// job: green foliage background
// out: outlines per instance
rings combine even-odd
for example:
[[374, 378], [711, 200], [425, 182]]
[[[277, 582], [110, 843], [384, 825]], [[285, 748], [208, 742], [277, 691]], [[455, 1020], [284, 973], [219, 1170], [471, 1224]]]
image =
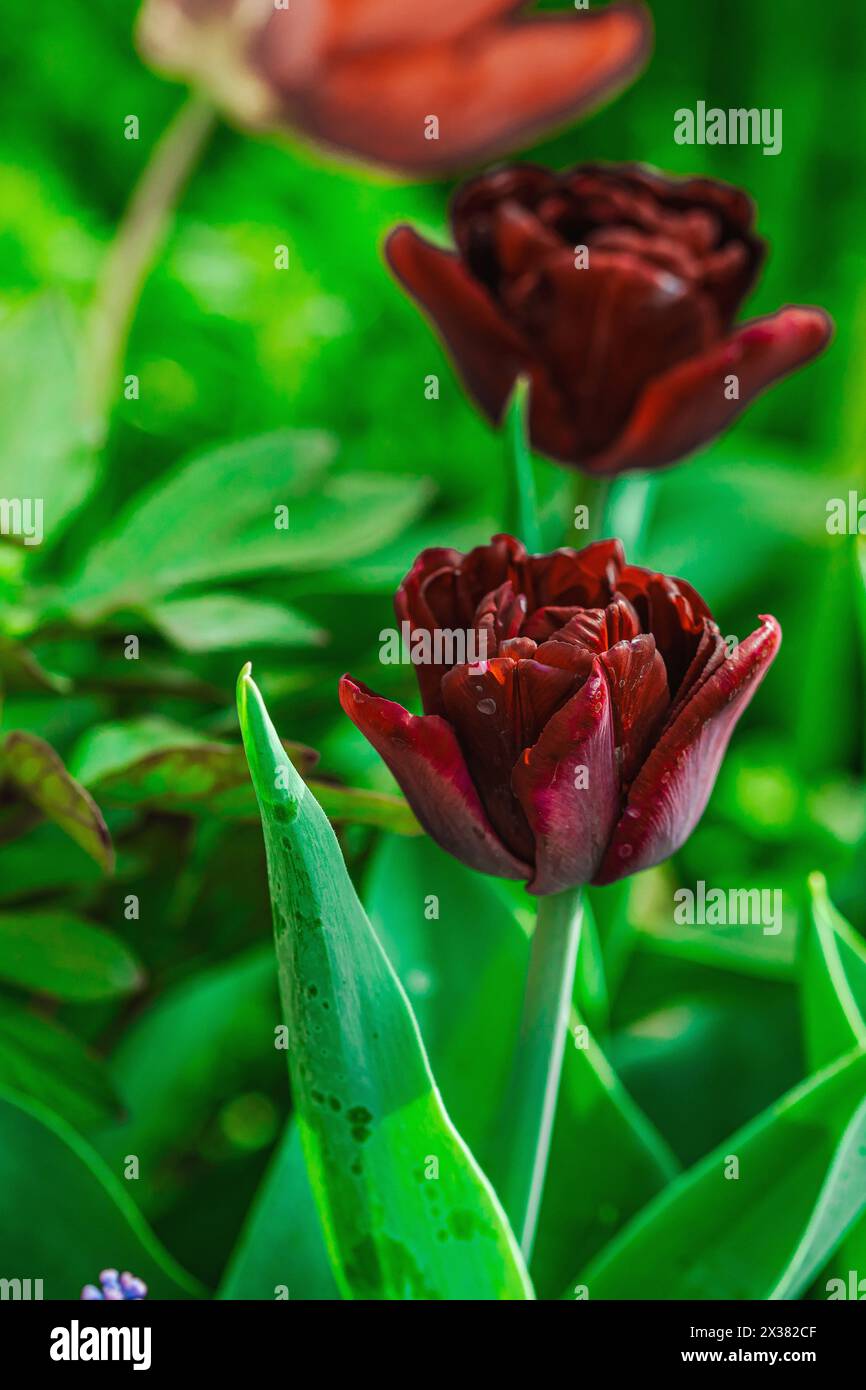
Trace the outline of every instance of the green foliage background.
[[[64, 832], [62, 815], [30, 813], [7, 785], [0, 834], [0, 1087], [28, 1096], [45, 1122], [0, 1105], [3, 1161], [52, 1167], [84, 1137], [119, 1182], [126, 1154], [139, 1156], [142, 1176], [122, 1187], [181, 1266], [210, 1290], [218, 1286], [290, 1111], [283, 1056], [271, 1044], [278, 1013], [261, 830], [243, 778], [223, 784], [191, 753], [192, 786], [122, 781], [145, 752], [238, 742], [232, 692], [237, 669], [250, 656], [281, 734], [319, 750], [323, 786], [395, 792], [384, 767], [339, 712], [335, 682], [345, 670], [410, 703], [412, 671], [378, 664], [378, 631], [390, 625], [392, 589], [423, 544], [474, 545], [505, 525], [508, 485], [504, 442], [472, 411], [431, 333], [382, 266], [382, 238], [401, 219], [443, 236], [446, 186], [402, 184], [275, 139], [251, 139], [221, 124], [195, 173], [138, 306], [124, 367], [140, 377], [140, 399], [117, 401], [107, 447], [98, 457], [76, 429], [74, 360], [97, 277], [134, 183], [184, 92], [145, 69], [132, 48], [132, 0], [32, 6], [5, 0], [0, 133], [0, 496], [46, 494], [47, 543], [29, 552], [0, 539], [0, 670], [5, 688], [2, 726], [45, 739], [101, 805], [118, 852], [113, 878]], [[539, 1247], [539, 1290], [554, 1297], [675, 1169], [699, 1161], [844, 1047], [818, 1049], [802, 1004], [814, 929], [805, 876], [819, 869], [856, 935], [866, 933], [865, 542], [827, 535], [826, 501], [866, 487], [865, 13], [853, 0], [816, 10], [812, 2], [653, 0], [657, 44], [648, 72], [615, 103], [527, 155], [560, 166], [587, 159], [637, 160], [739, 182], [755, 197], [771, 256], [748, 313], [795, 302], [825, 305], [838, 325], [834, 346], [817, 364], [763, 398], [721, 442], [653, 482], [651, 520], [634, 559], [688, 578], [708, 599], [725, 633], [745, 636], [759, 612], [774, 612], [786, 633], [781, 655], [736, 735], [704, 821], [675, 861], [626, 885], [591, 894], [596, 929], [583, 949], [577, 1003], [642, 1118], [655, 1159], [621, 1175], [617, 1194], [555, 1182]], [[484, 1146], [477, 1109], [511, 1023], [506, 985], [483, 991], [501, 944], [480, 937], [472, 884], [434, 848], [379, 827], [412, 828], [398, 803], [368, 801], [338, 819], [345, 856], [417, 1010], [444, 1095], [465, 1138]], [[778, 938], [673, 926], [672, 889], [702, 879], [709, 885], [782, 888], [786, 925]], [[58, 1251], [37, 1253], [40, 1184], [18, 1212], [21, 1276], [44, 1256], [67, 1296], [119, 1258], [117, 1233], [91, 1183], [81, 1201], [93, 1219]], [[784, 153], [767, 159], [759, 147], [679, 148], [673, 142], [673, 111], [702, 99], [711, 105], [783, 108]], [[260, 556], [236, 511], [245, 494], [254, 513], [289, 501], [304, 545], [295, 563]], [[582, 539], [569, 528], [577, 480], [540, 462], [542, 525], [549, 546]], [[487, 1012], [449, 1062], [451, 990], [476, 982]], [[221, 644], [195, 642], [206, 609], [159, 611], [179, 593], [245, 597], [244, 611], [210, 610]], [[166, 1297], [196, 1292], [190, 1277], [133, 1243], [128, 1256]], [[597, 1117], [584, 1139], [602, 1175], [621, 1158], [621, 1136]], [[164, 491], [186, 460], [237, 443], [222, 465], [203, 464], [195, 496]], [[292, 1297], [334, 1296], [316, 1253], [293, 1274]], [[526, 896], [482, 885], [510, 923], [527, 924]], [[125, 528], [124, 518], [151, 489], [158, 500], [149, 527]], [[424, 896], [437, 891], [449, 905], [434, 934], [423, 921]], [[282, 430], [324, 432], [334, 443], [300, 436], [245, 443]], [[123, 638], [140, 633], [141, 661], [124, 661]], [[274, 272], [275, 245], [289, 245], [290, 271]], [[440, 374], [441, 399], [424, 400], [426, 374]], [[140, 140], [123, 139], [126, 115], [140, 117]], [[574, 1241], [573, 1258], [553, 1241], [563, 1227]], [[141, 900], [139, 921], [123, 915], [129, 894]]]

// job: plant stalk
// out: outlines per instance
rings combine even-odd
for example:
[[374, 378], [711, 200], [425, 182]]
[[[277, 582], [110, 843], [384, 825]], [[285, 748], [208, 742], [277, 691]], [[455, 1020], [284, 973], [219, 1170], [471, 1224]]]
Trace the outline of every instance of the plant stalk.
[[613, 480], [606, 498], [603, 521], [604, 530], [602, 534], [618, 537], [622, 541], [629, 563], [640, 563], [645, 549], [649, 528], [651, 523], [656, 484], [656, 478], [649, 473], [624, 476]]
[[539, 899], [537, 920], [533, 939], [519, 1036], [507, 1102], [507, 1130], [503, 1155], [505, 1175], [499, 1193], [527, 1264], [531, 1258], [545, 1181], [570, 1012], [583, 909], [581, 887]]
[[214, 127], [217, 116], [211, 104], [194, 94], [183, 104], [157, 142], [132, 195], [116, 235], [106, 255], [87, 326], [84, 365], [85, 387], [85, 416], [88, 435], [95, 447], [103, 445], [130, 329], [143, 285], [167, 234], [175, 207]]
[[529, 380], [521, 377], [516, 384], [510, 401], [506, 409], [505, 429], [510, 460], [510, 504], [511, 526], [530, 552], [538, 552], [541, 547], [536, 488], [532, 457], [528, 436]]

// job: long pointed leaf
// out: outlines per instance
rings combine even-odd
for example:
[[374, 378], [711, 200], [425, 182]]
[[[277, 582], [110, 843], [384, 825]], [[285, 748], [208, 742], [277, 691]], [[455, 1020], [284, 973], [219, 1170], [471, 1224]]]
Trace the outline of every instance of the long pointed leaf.
[[866, 1088], [866, 1054], [858, 1052], [835, 1063], [793, 1090], [676, 1181], [626, 1228], [574, 1282], [588, 1288], [590, 1298], [725, 1299], [768, 1298], [795, 1256], [842, 1135]]
[[782, 1278], [770, 1296], [774, 1300], [799, 1298], [866, 1208], [866, 1100], [864, 1100], [850, 1121], [828, 1172], [806, 1231]]
[[310, 1177], [338, 1284], [344, 1296], [373, 1299], [522, 1300], [533, 1295], [511, 1231], [492, 1189], [444, 1110], [409, 1002], [357, 898], [328, 820], [284, 753], [247, 667], [239, 680], [238, 700], [241, 727], [262, 814], [271, 890], [282, 1001], [289, 1032], [289, 1059], [294, 1099]]
[[[529, 957], [530, 900], [501, 882], [463, 868], [426, 837], [407, 842], [385, 837], [372, 861], [365, 899], [373, 924], [413, 1001], [447, 1108], [482, 1164], [494, 1166], [498, 1113], [508, 1102], [509, 1073]], [[584, 1035], [574, 1013], [564, 1063], [545, 1192], [531, 1273], [539, 1298], [556, 1297], [576, 1266], [592, 1255], [676, 1174], [677, 1165], [661, 1137], [623, 1089], [593, 1037]]]
[[811, 919], [801, 962], [801, 995], [807, 1056], [813, 1068], [822, 1066], [853, 1047], [866, 1047], [866, 946], [835, 908], [829, 898], [826, 882], [821, 874], [810, 876]]

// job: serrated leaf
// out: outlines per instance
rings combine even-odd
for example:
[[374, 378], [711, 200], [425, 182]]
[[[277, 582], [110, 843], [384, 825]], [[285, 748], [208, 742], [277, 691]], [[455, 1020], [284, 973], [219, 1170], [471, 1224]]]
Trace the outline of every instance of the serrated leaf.
[[0, 754], [0, 775], [23, 799], [56, 824], [89, 854], [107, 874], [113, 871], [114, 851], [110, 835], [100, 810], [91, 796], [67, 771], [60, 757], [45, 741], [30, 733], [15, 731], [6, 735]]
[[69, 914], [56, 912], [23, 912], [18, 914], [0, 913], [0, 978], [19, 987], [71, 1001], [87, 1001], [119, 997], [137, 991], [143, 982], [143, 975], [137, 960], [125, 943], [104, 929], [83, 921]]
[[143, 1220], [123, 1183], [76, 1132], [44, 1107], [9, 1094], [0, 1096], [0, 1227], [3, 1233], [4, 1273], [42, 1279], [44, 1299], [78, 1300], [83, 1284], [94, 1282], [103, 1267], [128, 1269], [146, 1281], [151, 1298], [178, 1299], [205, 1297], [205, 1291], [172, 1259]]
[[239, 716], [264, 826], [282, 1000], [289, 1031], [289, 1058], [295, 1106], [309, 1172], [338, 1286], [349, 1298], [519, 1300], [533, 1296], [516, 1244], [495, 1195], [442, 1106], [411, 1008], [357, 898], [326, 817], [285, 756], [247, 667], [238, 682]]

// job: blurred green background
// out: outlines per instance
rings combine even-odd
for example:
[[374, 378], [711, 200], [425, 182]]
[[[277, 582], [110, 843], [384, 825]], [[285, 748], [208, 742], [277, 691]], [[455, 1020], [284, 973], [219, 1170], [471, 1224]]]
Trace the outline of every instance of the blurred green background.
[[[326, 783], [393, 793], [388, 773], [338, 709], [335, 683], [344, 670], [409, 703], [415, 700], [411, 669], [378, 664], [378, 632], [392, 622], [392, 589], [424, 544], [476, 545], [505, 524], [508, 477], [504, 442], [471, 409], [434, 337], [382, 266], [381, 241], [397, 220], [443, 236], [447, 186], [406, 184], [220, 125], [202, 156], [138, 305], [124, 366], [141, 380], [139, 399], [119, 399], [100, 456], [75, 427], [75, 360], [97, 277], [135, 182], [185, 93], [144, 68], [132, 47], [133, 0], [36, 7], [6, 0], [0, 131], [0, 496], [44, 494], [51, 524], [44, 546], [29, 552], [0, 539], [0, 668], [6, 688], [2, 725], [44, 737], [99, 800], [118, 848], [117, 875], [108, 879], [56, 824], [22, 825], [8, 806], [0, 830], [0, 912], [4, 920], [74, 920], [56, 948], [72, 941], [104, 993], [84, 1000], [59, 968], [43, 989], [1, 958], [0, 1083], [25, 1092], [84, 1135], [121, 1178], [125, 1155], [139, 1155], [142, 1175], [125, 1185], [171, 1254], [210, 1288], [218, 1284], [290, 1108], [283, 1056], [272, 1047], [276, 1000], [261, 832], [248, 799], [218, 817], [210, 793], [176, 807], [138, 781], [125, 797], [98, 787], [144, 754], [205, 739], [237, 743], [232, 683], [249, 657], [282, 735], [319, 749]], [[667, 1153], [691, 1164], [811, 1070], [797, 974], [809, 923], [805, 876], [823, 870], [835, 903], [859, 933], [866, 932], [863, 541], [827, 535], [826, 501], [866, 487], [866, 105], [862, 102], [866, 14], [854, 0], [816, 10], [810, 0], [697, 6], [692, 0], [653, 0], [657, 45], [647, 73], [612, 105], [526, 155], [561, 167], [587, 159], [636, 160], [740, 183], [754, 198], [771, 254], [748, 315], [796, 302], [826, 306], [838, 333], [825, 357], [760, 400], [722, 441], [651, 483], [651, 522], [633, 559], [687, 578], [708, 600], [724, 633], [745, 636], [765, 611], [780, 618], [784, 648], [736, 734], [705, 819], [677, 859], [621, 888], [592, 893], [596, 932], [583, 952], [580, 999], [597, 1037]], [[342, 844], [417, 1007], [437, 1072], [460, 961], [485, 971], [469, 889], [435, 849], [375, 828], [370, 811], [340, 823]], [[672, 889], [701, 879], [714, 886], [781, 887], [787, 915], [780, 937], [674, 927]], [[674, 110], [697, 103], [783, 108], [784, 152], [770, 159], [757, 147], [676, 147]], [[636, 1177], [620, 1199], [591, 1199], [576, 1232], [572, 1274], [652, 1191]], [[545, 542], [581, 544], [570, 526], [575, 479], [539, 461]], [[205, 609], [162, 611], [179, 590], [246, 598], [215, 649], [199, 632]], [[302, 546], [289, 562], [261, 549], [253, 516], [285, 500]], [[162, 491], [184, 461], [234, 441], [228, 463], [203, 467], [195, 495]], [[122, 984], [81, 926], [101, 926], [140, 974]], [[421, 903], [427, 892], [455, 893], [455, 910], [422, 940]], [[484, 1087], [485, 1032], [477, 1029], [470, 1053], [441, 1063]], [[248, 472], [249, 439], [283, 429], [323, 432], [334, 441], [264, 442]], [[67, 1248], [62, 1275], [83, 1284], [98, 1272]], [[548, 1294], [568, 1277], [568, 1257], [551, 1255]], [[458, 1123], [473, 1127], [473, 1094], [451, 1100]], [[123, 521], [149, 493], [155, 510], [146, 526]], [[496, 900], [525, 919], [529, 902], [520, 892]], [[124, 660], [123, 638], [138, 633], [142, 659]], [[289, 246], [290, 270], [274, 271], [274, 247]], [[440, 375], [440, 400], [424, 399], [427, 374]], [[128, 114], [140, 118], [140, 140], [123, 138]], [[138, 921], [123, 915], [129, 894], [141, 901]], [[395, 898], [413, 928], [394, 927]]]

